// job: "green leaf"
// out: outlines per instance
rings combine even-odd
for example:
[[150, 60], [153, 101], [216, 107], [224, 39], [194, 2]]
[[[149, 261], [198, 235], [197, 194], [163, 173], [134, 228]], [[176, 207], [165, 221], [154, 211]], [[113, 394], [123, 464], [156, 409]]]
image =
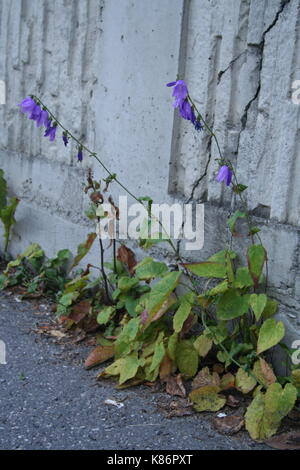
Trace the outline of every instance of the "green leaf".
[[153, 357], [152, 362], [150, 367], [149, 372], [152, 372], [159, 367], [165, 355], [165, 348], [161, 337], [159, 337], [159, 339], [156, 343]]
[[257, 227], [251, 227], [249, 233], [249, 235], [253, 235], [260, 232], [262, 230]]
[[235, 259], [237, 255], [235, 252], [225, 249], [216, 253], [210, 257], [209, 257], [207, 261], [210, 261], [224, 264], [229, 253], [230, 260], [231, 259]]
[[62, 295], [59, 299], [57, 305], [56, 315], [58, 316], [65, 315], [67, 312], [67, 307], [71, 306], [75, 300], [79, 297], [79, 292], [75, 291], [73, 292], [67, 293]]
[[176, 353], [176, 362], [179, 370], [186, 378], [190, 378], [194, 376], [197, 372], [198, 368], [198, 363], [199, 361], [198, 354], [190, 340], [182, 340], [177, 344]]
[[253, 376], [252, 376], [243, 370], [245, 369], [239, 368], [237, 372], [235, 381], [236, 387], [238, 390], [245, 394], [249, 393], [252, 389], [253, 390], [257, 382]]
[[257, 322], [258, 321], [259, 321], [267, 303], [267, 296], [264, 294], [251, 294], [250, 297], [249, 303], [254, 313]]
[[194, 390], [189, 394], [189, 398], [193, 403], [194, 408], [199, 412], [206, 411], [217, 411], [221, 409], [226, 403], [226, 399], [223, 395], [219, 395], [220, 388], [215, 385], [207, 385], [202, 387], [201, 387]]
[[116, 311], [115, 307], [110, 306], [106, 306], [108, 307], [103, 308], [99, 314], [97, 316], [97, 323], [101, 325], [106, 324], [107, 324], [115, 313]]
[[248, 248], [247, 253], [248, 264], [249, 270], [255, 285], [258, 285], [262, 272], [264, 264], [267, 258], [267, 256], [265, 248], [261, 245], [253, 245]]
[[197, 352], [198, 352], [199, 356], [205, 358], [208, 353], [212, 347], [213, 343], [213, 341], [209, 338], [206, 335], [202, 334], [194, 341], [193, 345]]
[[139, 280], [135, 278], [131, 278], [126, 276], [122, 276], [119, 280], [118, 283], [118, 287], [122, 292], [126, 292], [130, 290], [139, 284]]
[[271, 348], [277, 344], [281, 341], [285, 334], [285, 327], [282, 321], [276, 322], [274, 318], [268, 318], [262, 325], [260, 329], [259, 334], [257, 348], [257, 354], [260, 354], [265, 351]]
[[192, 309], [195, 298], [195, 294], [192, 292], [190, 292], [181, 297], [180, 301], [180, 305], [175, 314], [173, 318], [173, 327], [175, 332], [180, 332], [186, 319], [187, 319]]
[[119, 384], [122, 384], [135, 376], [141, 364], [141, 362], [138, 358], [136, 353], [132, 353], [132, 354], [127, 356], [123, 358], [122, 363], [121, 369], [120, 371]]
[[227, 291], [229, 287], [228, 286], [228, 281], [226, 280], [220, 283], [213, 288], [207, 291], [205, 291], [204, 295], [211, 296], [213, 296], [221, 294]]
[[77, 252], [77, 254], [74, 260], [70, 269], [71, 270], [76, 266], [78, 265], [80, 261], [84, 258], [89, 251], [93, 243], [97, 236], [97, 234], [93, 232], [93, 233], [88, 234], [87, 240], [83, 243], [78, 245]]
[[181, 276], [181, 272], [171, 272], [165, 276], [159, 281], [154, 285], [151, 291], [148, 295], [149, 295], [148, 306], [148, 314], [147, 325], [151, 322], [153, 318], [176, 287], [178, 284]]
[[118, 337], [115, 344], [116, 357], [124, 356], [130, 352], [133, 346], [133, 342], [138, 334], [140, 325], [140, 319], [141, 318], [137, 317], [132, 319], [126, 324], [121, 332]]
[[154, 279], [158, 277], [162, 277], [168, 270], [168, 268], [166, 264], [161, 262], [157, 262], [155, 261], [151, 258], [145, 258], [144, 260], [135, 267], [135, 272], [137, 277], [141, 280], [150, 280]]
[[238, 194], [242, 193], [244, 191], [249, 187], [242, 184], [236, 184], [238, 185], [233, 185], [233, 191]]
[[169, 337], [168, 342], [167, 349], [169, 357], [174, 361], [176, 360], [176, 350], [178, 342], [178, 337], [179, 337], [178, 333], [174, 333]]
[[278, 303], [276, 300], [267, 298], [267, 303], [262, 314], [262, 316], [265, 320], [266, 319], [270, 318], [275, 315], [278, 309]]
[[202, 277], [221, 278], [225, 278], [226, 276], [226, 268], [225, 264], [210, 261], [206, 261], [206, 262], [187, 264], [184, 265], [187, 269], [198, 276]]
[[244, 218], [246, 217], [246, 213], [242, 212], [238, 210], [228, 219], [227, 223], [232, 234], [235, 233], [235, 227], [236, 223], [239, 218]]
[[7, 183], [4, 177], [4, 172], [1, 168], [0, 171], [0, 212], [7, 204]]
[[283, 389], [279, 383], [273, 383], [268, 388], [265, 394], [258, 392], [248, 408], [245, 417], [245, 426], [253, 440], [262, 440], [267, 439], [276, 433], [280, 425], [281, 421], [292, 409], [296, 401], [297, 395], [297, 390], [293, 385], [287, 384], [284, 389]]
[[248, 311], [249, 305], [249, 295], [242, 295], [235, 289], [231, 289], [221, 295], [217, 305], [217, 316], [219, 320], [231, 320], [238, 317], [244, 315]]
[[7, 251], [9, 240], [11, 228], [16, 222], [15, 218], [14, 217], [16, 209], [20, 201], [16, 198], [15, 197], [11, 199], [10, 204], [6, 206], [2, 209], [0, 211], [0, 218], [4, 226], [5, 251]]
[[235, 280], [233, 284], [236, 288], [252, 287], [253, 285], [253, 281], [248, 269], [249, 268], [243, 267], [239, 267], [236, 272]]

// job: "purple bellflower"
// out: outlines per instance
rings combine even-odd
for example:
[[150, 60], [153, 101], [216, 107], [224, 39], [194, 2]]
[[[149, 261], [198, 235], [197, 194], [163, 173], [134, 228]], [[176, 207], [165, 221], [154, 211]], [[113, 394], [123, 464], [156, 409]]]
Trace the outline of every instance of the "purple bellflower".
[[224, 165], [220, 167], [218, 174], [216, 178], [218, 182], [220, 182], [224, 181], [228, 187], [230, 185], [232, 178], [232, 172], [228, 166], [226, 165]]
[[49, 121], [48, 124], [48, 126], [45, 132], [44, 137], [48, 137], [49, 135], [50, 141], [51, 142], [53, 142], [55, 139], [57, 127], [57, 125], [55, 122], [51, 127], [51, 121]]
[[79, 162], [80, 160], [80, 163], [83, 159], [83, 152], [81, 146], [78, 151], [78, 155], [77, 156]]
[[188, 100], [188, 89], [186, 84], [184, 80], [178, 80], [169, 83], [165, 86], [171, 87], [175, 87], [174, 88], [172, 95], [175, 99], [173, 106], [179, 109], [179, 113], [181, 117], [187, 120], [191, 121], [197, 131], [204, 129], [199, 119], [196, 118], [195, 113], [193, 108]]
[[27, 97], [17, 106], [20, 106], [20, 110], [27, 115], [29, 119], [36, 121], [37, 128], [43, 125], [48, 128], [49, 119], [48, 112], [40, 107], [40, 105], [35, 102], [31, 97]]
[[68, 138], [67, 134], [64, 132], [62, 136], [63, 142], [65, 146], [66, 148], [67, 146], [69, 141]]
[[33, 109], [36, 107], [36, 103], [35, 102], [32, 98], [28, 96], [19, 104], [21, 112], [25, 113], [26, 114], [32, 113]]
[[175, 86], [174, 87], [172, 95], [175, 99], [173, 106], [176, 108], [181, 106], [186, 99], [188, 95], [188, 91], [187, 86], [184, 80], [176, 80], [178, 81], [171, 82], [166, 85], [166, 86], [171, 87]]

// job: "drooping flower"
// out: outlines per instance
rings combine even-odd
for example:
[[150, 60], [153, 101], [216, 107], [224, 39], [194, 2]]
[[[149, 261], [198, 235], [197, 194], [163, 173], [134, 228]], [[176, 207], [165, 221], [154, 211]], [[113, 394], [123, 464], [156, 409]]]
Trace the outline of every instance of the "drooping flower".
[[78, 153], [77, 157], [79, 162], [80, 160], [80, 163], [83, 159], [83, 154], [82, 147], [79, 147]]
[[35, 119], [36, 121], [36, 126], [39, 127], [42, 125], [44, 125], [47, 129], [49, 121], [49, 116], [47, 111], [43, 109], [42, 109], [39, 114], [37, 118]]
[[218, 182], [220, 182], [224, 181], [228, 187], [230, 185], [232, 178], [232, 172], [228, 166], [226, 165], [224, 165], [220, 167], [218, 174], [216, 178]]
[[36, 107], [36, 103], [32, 98], [28, 96], [22, 102], [17, 105], [20, 106], [21, 113], [22, 112], [26, 114], [27, 113], [32, 113], [33, 109]]
[[51, 142], [53, 142], [55, 139], [57, 127], [57, 125], [55, 122], [51, 127], [51, 121], [50, 121], [48, 126], [45, 132], [44, 137], [48, 137], [49, 136]]
[[175, 108], [180, 107], [184, 101], [185, 101], [188, 95], [188, 91], [187, 86], [184, 80], [176, 80], [178, 81], [171, 82], [166, 85], [166, 86], [171, 87], [175, 86], [172, 95], [175, 99], [173, 105]]
[[68, 144], [69, 140], [68, 141], [68, 136], [66, 132], [64, 132], [62, 136], [63, 142], [65, 146], [65, 148]]
[[198, 131], [199, 131], [203, 130], [203, 126], [200, 120], [201, 119], [196, 119], [195, 123], [194, 124], [195, 129]]
[[184, 100], [179, 107], [179, 112], [181, 116], [182, 117], [187, 120], [189, 120], [194, 124], [196, 120], [196, 117], [192, 108], [190, 104], [187, 100]]

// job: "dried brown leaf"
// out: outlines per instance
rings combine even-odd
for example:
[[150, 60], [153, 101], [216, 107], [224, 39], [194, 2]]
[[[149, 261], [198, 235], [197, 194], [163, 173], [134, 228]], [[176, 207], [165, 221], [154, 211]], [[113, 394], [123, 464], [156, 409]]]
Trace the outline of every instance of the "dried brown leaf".
[[184, 386], [182, 381], [181, 374], [176, 375], [178, 376], [171, 376], [167, 377], [166, 382], [166, 392], [171, 395], [177, 395], [181, 397], [185, 397], [186, 395], [186, 390]]
[[299, 450], [300, 448], [300, 433], [298, 432], [288, 432], [290, 433], [286, 433], [275, 436], [265, 441], [266, 444], [271, 447], [276, 449], [285, 450]]
[[121, 245], [118, 250], [117, 257], [117, 259], [128, 267], [130, 273], [132, 272], [137, 263], [136, 261], [134, 252], [130, 249], [125, 246], [126, 245]]
[[215, 428], [220, 432], [224, 434], [228, 434], [230, 435], [236, 433], [241, 430], [244, 424], [244, 420], [243, 416], [225, 416], [227, 417], [219, 418], [215, 418], [213, 421]]
[[211, 385], [220, 386], [220, 378], [218, 374], [219, 373], [214, 372], [211, 374], [209, 369], [210, 368], [206, 367], [202, 369], [198, 372], [192, 383], [192, 390], [197, 389], [201, 387]]
[[92, 350], [92, 351], [87, 358], [85, 362], [85, 369], [89, 369], [98, 365], [106, 361], [114, 356], [114, 346], [97, 346], [96, 348]]

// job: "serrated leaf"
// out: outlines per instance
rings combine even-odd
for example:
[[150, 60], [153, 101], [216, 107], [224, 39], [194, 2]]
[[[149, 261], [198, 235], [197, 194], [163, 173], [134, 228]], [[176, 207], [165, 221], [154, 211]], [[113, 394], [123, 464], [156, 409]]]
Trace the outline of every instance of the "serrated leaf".
[[275, 434], [279, 427], [282, 419], [290, 412], [296, 402], [297, 394], [296, 388], [292, 384], [287, 384], [284, 389], [283, 389], [279, 383], [273, 383], [268, 388], [265, 394], [258, 392], [248, 408], [245, 417], [245, 425], [251, 437], [255, 440], [263, 440], [268, 438]]
[[168, 341], [167, 350], [170, 357], [174, 362], [176, 358], [176, 350], [178, 342], [178, 337], [179, 337], [178, 333], [174, 333], [169, 337]]
[[204, 411], [217, 411], [221, 409], [226, 403], [226, 399], [223, 395], [219, 395], [220, 388], [218, 386], [208, 385], [209, 386], [204, 386], [194, 390], [189, 394], [189, 398], [193, 403], [194, 408], [199, 412]]
[[194, 300], [195, 300], [195, 294], [191, 292], [190, 292], [186, 294], [180, 299], [180, 305], [175, 314], [173, 318], [173, 327], [175, 332], [180, 332], [186, 319], [187, 319], [192, 309]]
[[139, 280], [135, 278], [131, 278], [127, 276], [122, 276], [118, 281], [118, 290], [119, 288], [121, 292], [127, 292], [135, 287], [139, 284]]
[[151, 365], [150, 366], [149, 372], [152, 372], [159, 367], [165, 355], [165, 348], [162, 339], [158, 340], [160, 341], [157, 341], [155, 346], [154, 353]]
[[248, 311], [249, 307], [249, 295], [242, 295], [235, 289], [230, 289], [220, 296], [217, 306], [217, 316], [219, 320], [230, 320], [238, 317], [244, 315]]
[[153, 318], [161, 307], [171, 294], [178, 284], [181, 276], [181, 272], [171, 272], [163, 277], [162, 279], [155, 284], [149, 294], [148, 303], [148, 315], [147, 324], [151, 323]]
[[227, 291], [229, 287], [227, 279], [218, 284], [213, 288], [207, 291], [205, 291], [204, 295], [207, 296], [213, 296], [221, 294]]
[[239, 288], [249, 287], [253, 286], [253, 281], [249, 271], [248, 268], [244, 267], [239, 267], [236, 272], [235, 280], [234, 283], [234, 287]]
[[274, 318], [268, 318], [262, 325], [260, 329], [259, 334], [257, 346], [257, 354], [260, 354], [265, 351], [271, 348], [277, 344], [281, 341], [285, 334], [285, 327], [282, 321], [276, 322]]
[[120, 371], [119, 384], [120, 385], [132, 378], [136, 375], [141, 364], [141, 362], [138, 358], [136, 353], [132, 353], [132, 354], [127, 356], [123, 358], [122, 362], [122, 366]]
[[237, 373], [235, 379], [236, 388], [243, 393], [246, 394], [253, 390], [257, 382], [255, 379], [241, 368], [239, 368]]
[[158, 277], [162, 277], [168, 270], [168, 266], [164, 263], [155, 261], [151, 258], [145, 258], [144, 260], [135, 267], [135, 273], [137, 277], [141, 280], [150, 280], [154, 279]]
[[267, 298], [267, 303], [262, 314], [263, 319], [267, 319], [273, 317], [276, 313], [278, 309], [278, 303], [276, 300]]
[[267, 258], [267, 256], [265, 248], [261, 245], [253, 245], [249, 247], [247, 251], [247, 255], [249, 271], [251, 275], [255, 285], [258, 285], [262, 272], [264, 264]]
[[237, 255], [236, 253], [230, 250], [225, 249], [216, 253], [210, 257], [209, 257], [207, 261], [210, 261], [224, 264], [228, 255], [229, 255], [230, 259], [235, 259]]
[[183, 374], [186, 378], [190, 378], [194, 376], [197, 372], [199, 359], [198, 354], [190, 340], [182, 340], [177, 344], [176, 351], [176, 362], [179, 370], [181, 374]]
[[276, 382], [276, 377], [271, 366], [264, 360], [264, 359], [260, 358], [255, 363], [253, 367], [253, 374], [256, 376], [260, 383], [261, 383], [266, 387], [270, 386], [272, 383]]
[[190, 271], [200, 277], [217, 278], [225, 278], [226, 276], [226, 268], [225, 264], [209, 261], [204, 261], [206, 262], [187, 264], [183, 265]]
[[116, 311], [115, 307], [109, 306], [105, 307], [104, 307], [97, 316], [97, 323], [101, 325], [108, 323], [111, 318], [115, 313]]
[[206, 356], [211, 349], [213, 344], [213, 341], [209, 338], [206, 335], [202, 334], [195, 340], [193, 344], [200, 357], [206, 357]]
[[267, 303], [267, 296], [264, 294], [251, 294], [250, 296], [249, 303], [254, 313], [257, 322], [258, 321], [259, 321]]

